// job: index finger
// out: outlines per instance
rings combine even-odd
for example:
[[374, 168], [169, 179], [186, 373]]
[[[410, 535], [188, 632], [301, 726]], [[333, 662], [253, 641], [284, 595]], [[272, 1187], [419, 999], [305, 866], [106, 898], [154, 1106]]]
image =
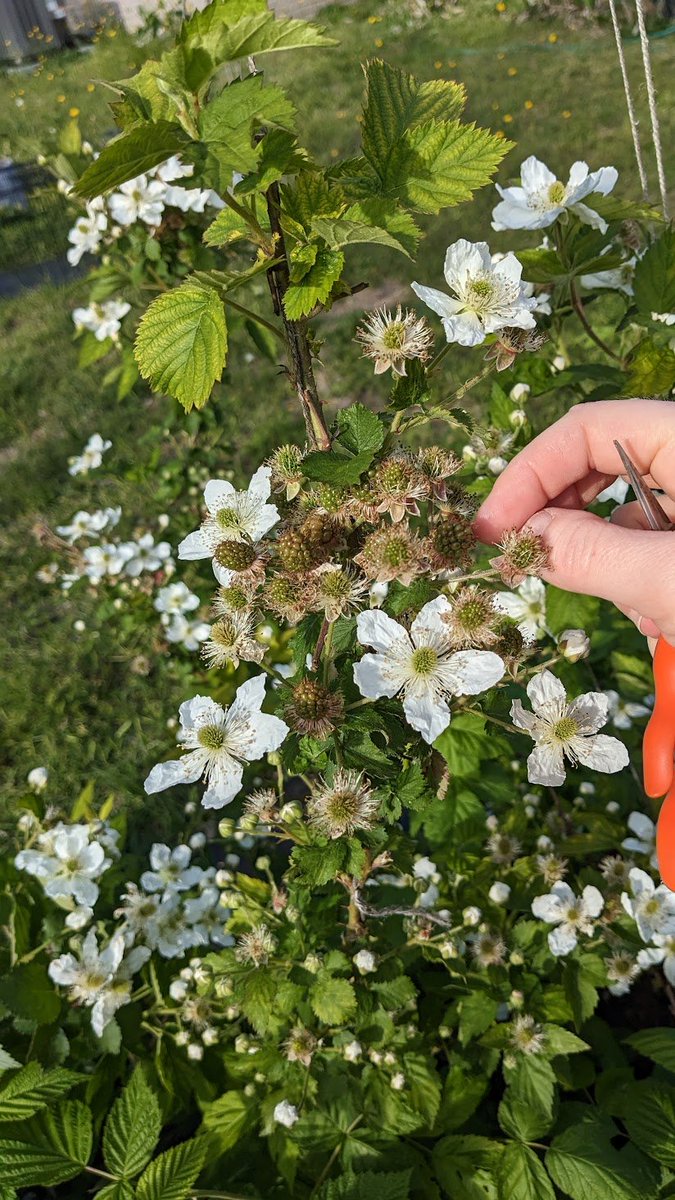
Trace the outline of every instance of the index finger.
[[[506, 529], [522, 527], [533, 514], [555, 501], [557, 507], [585, 506], [598, 493], [603, 476], [609, 481], [622, 473], [623, 467], [613, 439], [622, 442], [641, 474], [649, 475], [655, 484], [671, 495], [675, 494], [675, 405], [665, 400], [628, 399], [578, 405], [536, 438], [516, 456], [496, 481], [491, 493], [479, 510], [474, 523], [477, 536], [484, 542], [497, 542]], [[595, 486], [587, 487], [590, 476]]]

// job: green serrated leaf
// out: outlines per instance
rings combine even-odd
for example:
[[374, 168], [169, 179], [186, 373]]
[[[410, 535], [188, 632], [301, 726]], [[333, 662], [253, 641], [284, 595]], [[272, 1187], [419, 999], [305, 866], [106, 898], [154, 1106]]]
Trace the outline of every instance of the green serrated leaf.
[[607, 1119], [590, 1117], [587, 1121], [576, 1123], [555, 1138], [546, 1155], [546, 1167], [555, 1185], [572, 1200], [638, 1200], [654, 1196], [659, 1174], [654, 1165], [630, 1144], [620, 1151], [615, 1148], [610, 1139], [618, 1133], [615, 1125]]
[[312, 221], [312, 230], [325, 241], [330, 249], [339, 249], [345, 246], [365, 243], [389, 246], [410, 256], [408, 250], [393, 236], [383, 228], [361, 221], [356, 221], [345, 218], [331, 218], [315, 217]]
[[546, 623], [551, 632], [556, 635], [567, 629], [580, 628], [591, 630], [597, 628], [600, 603], [596, 597], [581, 596], [557, 588], [549, 584], [546, 589]]
[[374, 455], [383, 445], [385, 438], [385, 427], [377, 415], [360, 403], [355, 403], [342, 410], [338, 415], [339, 440], [348, 450], [356, 454], [369, 452]]
[[[0, 1045], [0, 1071], [10, 1070], [16, 1068], [20, 1068], [22, 1064], [12, 1057], [13, 1056]], [[1, 1102], [1, 1097], [2, 1093], [0, 1093], [0, 1104]]]
[[330, 451], [317, 451], [309, 453], [303, 460], [302, 467], [304, 476], [313, 481], [331, 483], [342, 486], [346, 486], [357, 483], [363, 473], [371, 464], [373, 457], [373, 453], [368, 451], [349, 457]]
[[657, 1027], [638, 1031], [625, 1039], [626, 1043], [642, 1055], [651, 1059], [660, 1066], [671, 1072], [675, 1073], [675, 1029], [668, 1027], [661, 1028]]
[[449, 1135], [441, 1139], [433, 1149], [433, 1163], [438, 1178], [446, 1194], [453, 1200], [498, 1200], [493, 1171], [497, 1164], [501, 1148], [499, 1143], [482, 1136], [468, 1135]]
[[293, 130], [296, 109], [280, 87], [265, 84], [263, 74], [234, 81], [202, 110], [199, 121], [201, 138], [217, 155], [222, 178], [235, 171], [244, 174], [257, 169], [264, 152], [261, 144], [254, 144], [254, 133], [263, 125], [268, 127], [279, 126], [286, 130]]
[[408, 130], [432, 120], [447, 121], [459, 118], [466, 101], [465, 88], [460, 84], [443, 80], [420, 83], [411, 75], [379, 59], [375, 59], [366, 64], [367, 94], [363, 124], [363, 146], [365, 155], [382, 179], [388, 176], [390, 157], [395, 153], [396, 145]]
[[675, 385], [675, 353], [669, 346], [657, 344], [651, 337], [645, 337], [639, 343], [632, 353], [626, 387], [628, 394], [667, 396]]
[[184, 132], [176, 123], [160, 121], [135, 128], [106, 144], [98, 157], [81, 176], [74, 189], [76, 194], [89, 199], [96, 197], [159, 165], [171, 156], [180, 152], [187, 140]]
[[230, 245], [237, 241], [244, 239], [252, 240], [253, 236], [250, 227], [242, 217], [231, 209], [226, 207], [219, 212], [216, 218], [203, 234], [203, 240], [206, 245], [220, 247]]
[[0, 1002], [17, 1017], [43, 1025], [51, 1024], [58, 1018], [61, 1008], [61, 1002], [44, 965], [34, 962], [15, 967], [10, 974], [0, 978]]
[[58, 1184], [74, 1178], [82, 1172], [91, 1154], [93, 1137], [91, 1113], [85, 1105], [76, 1101], [63, 1101], [56, 1110], [42, 1113], [24, 1124], [20, 1136], [9, 1139], [0, 1138], [0, 1184], [21, 1187]]
[[204, 1165], [208, 1147], [207, 1138], [198, 1138], [181, 1144], [170, 1149], [149, 1164], [137, 1184], [136, 1193], [137, 1200], [186, 1200], [190, 1193]]
[[345, 853], [345, 846], [343, 840], [330, 841], [326, 846], [295, 847], [291, 857], [292, 864], [298, 874], [298, 881], [310, 887], [318, 887], [326, 884], [336, 878], [343, 865]]
[[216, 1144], [220, 1154], [224, 1154], [256, 1126], [257, 1112], [255, 1102], [242, 1091], [227, 1091], [205, 1107], [203, 1117], [204, 1128]]
[[[61, 1068], [45, 1071], [36, 1061], [29, 1063], [6, 1081], [0, 1092], [0, 1122], [25, 1120], [33, 1116], [51, 1102], [64, 1096], [85, 1077], [74, 1072]], [[7, 1056], [14, 1066], [19, 1066], [11, 1058]]]
[[149, 1086], [141, 1070], [137, 1068], [124, 1090], [114, 1103], [106, 1120], [103, 1138], [103, 1151], [106, 1168], [123, 1179], [132, 1179], [147, 1165], [157, 1145], [161, 1129], [161, 1115], [156, 1095]]
[[456, 205], [471, 198], [475, 191], [489, 183], [499, 164], [513, 144], [471, 124], [433, 122], [411, 132], [404, 141], [396, 175], [384, 183], [385, 194], [396, 194], [405, 203], [421, 212], [438, 213], [442, 208]]
[[135, 345], [135, 355], [141, 375], [150, 382], [155, 390], [164, 391], [178, 399], [188, 413], [193, 406], [203, 408], [215, 382], [221, 378], [227, 352], [227, 331], [223, 306], [216, 291], [189, 281], [179, 287], [160, 296], [147, 310], [138, 327]]
[[652, 312], [661, 313], [669, 313], [675, 311], [675, 229], [667, 226], [660, 237], [650, 245], [644, 254], [637, 260], [634, 276], [634, 296], [639, 312], [650, 316]]
[[310, 991], [309, 997], [312, 1010], [321, 1021], [329, 1025], [337, 1025], [345, 1023], [354, 1013], [356, 1006], [356, 997], [353, 986], [346, 980], [326, 973], [320, 973]]
[[556, 1200], [553, 1187], [544, 1167], [534, 1151], [525, 1145], [516, 1142], [507, 1144], [500, 1159], [497, 1173], [499, 1200]]
[[398, 1172], [386, 1172], [365, 1171], [355, 1174], [348, 1172], [336, 1179], [328, 1180], [317, 1194], [317, 1200], [371, 1200], [375, 1197], [379, 1200], [408, 1200], [410, 1193], [410, 1183], [411, 1169]]
[[259, 1034], [273, 1034], [278, 1030], [279, 1020], [274, 1010], [274, 1002], [277, 986], [277, 982], [271, 972], [264, 967], [260, 967], [239, 981], [237, 992], [237, 1001], [248, 1021]]
[[317, 304], [324, 305], [329, 298], [334, 284], [340, 279], [344, 266], [344, 254], [337, 250], [332, 250], [327, 247], [319, 247], [314, 263], [299, 283], [291, 283], [284, 296], [284, 306], [287, 317], [291, 320], [298, 320], [310, 314]]
[[675, 1165], [675, 1090], [664, 1085], [653, 1084], [648, 1080], [645, 1084], [639, 1085], [634, 1094], [635, 1103], [631, 1104], [624, 1119], [631, 1139], [641, 1150], [672, 1170]]

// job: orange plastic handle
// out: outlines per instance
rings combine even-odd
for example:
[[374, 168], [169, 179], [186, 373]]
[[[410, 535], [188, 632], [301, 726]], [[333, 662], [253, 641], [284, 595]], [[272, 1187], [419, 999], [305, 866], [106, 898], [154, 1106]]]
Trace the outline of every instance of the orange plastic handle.
[[643, 746], [644, 763], [643, 768], [645, 792], [651, 797], [657, 797], [666, 793], [659, 816], [657, 830], [657, 855], [661, 877], [668, 887], [675, 889], [675, 647], [660, 637], [654, 655], [655, 704], [653, 713], [645, 731]]

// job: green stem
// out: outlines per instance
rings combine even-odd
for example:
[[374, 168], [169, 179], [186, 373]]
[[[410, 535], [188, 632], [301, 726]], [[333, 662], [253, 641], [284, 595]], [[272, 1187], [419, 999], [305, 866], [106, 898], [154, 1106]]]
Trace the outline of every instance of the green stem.
[[432, 360], [427, 369], [427, 374], [430, 374], [438, 365], [448, 352], [451, 344], [450, 342], [446, 342], [446, 343]]
[[325, 638], [323, 652], [323, 679], [324, 683], [328, 683], [329, 674], [332, 663], [333, 655], [333, 646], [335, 630], [335, 622], [330, 622], [328, 628], [327, 634]]
[[346, 1131], [342, 1140], [334, 1149], [332, 1153], [314, 1186], [310, 1194], [310, 1199], [315, 1196], [328, 1176], [333, 1165], [341, 1152], [345, 1142], [351, 1133], [364, 1119], [363, 1115], [358, 1115], [350, 1125]]
[[227, 295], [221, 295], [221, 299], [224, 304], [237, 311], [246, 317], [252, 320], [269, 331], [285, 346], [285, 340], [284, 335], [280, 329], [255, 312], [234, 301]]
[[287, 681], [275, 668], [266, 664], [262, 661], [259, 665], [263, 671], [279, 682], [285, 684]]
[[595, 331], [588, 320], [582, 300], [578, 291], [576, 282], [573, 278], [570, 282], [570, 295], [572, 306], [587, 334], [596, 345], [606, 354], [623, 366], [623, 361], [621, 357], [614, 352]]
[[220, 196], [224, 203], [242, 219], [255, 235], [255, 242], [265, 249], [271, 252], [270, 245], [270, 238], [262, 228], [252, 212], [236, 200], [228, 189]]
[[481, 370], [463, 384], [452, 393], [439, 402], [442, 405], [458, 402], [475, 386], [495, 370], [495, 363], [492, 359], [490, 362], [485, 363]]

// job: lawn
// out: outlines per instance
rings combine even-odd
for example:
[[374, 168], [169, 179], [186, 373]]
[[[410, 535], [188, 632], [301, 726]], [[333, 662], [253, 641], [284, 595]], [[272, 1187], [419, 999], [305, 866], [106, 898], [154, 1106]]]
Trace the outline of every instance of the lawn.
[[[1, 451], [3, 531], [0, 535], [0, 602], [4, 616], [2, 663], [6, 800], [21, 794], [28, 769], [46, 764], [65, 799], [93, 779], [101, 796], [111, 792], [127, 803], [137, 802], [145, 769], [167, 749], [166, 722], [200, 677], [197, 657], [161, 655], [153, 645], [119, 639], [124, 615], [91, 595], [65, 595], [36, 580], [36, 570], [54, 555], [39, 542], [39, 527], [60, 525], [78, 508], [120, 502], [142, 528], [167, 510], [172, 544], [193, 526], [199, 503], [199, 421], [186, 421], [171, 402], [136, 393], [119, 404], [104, 383], [106, 363], [78, 372], [70, 313], [87, 290], [80, 281], [61, 287], [45, 287], [0, 304], [4, 373]], [[521, 22], [482, 0], [474, 0], [448, 19], [435, 16], [417, 30], [402, 28], [398, 7], [366, 3], [326, 10], [323, 19], [341, 43], [336, 49], [280, 57], [267, 69], [288, 85], [300, 111], [308, 145], [322, 160], [356, 149], [362, 80], [358, 62], [377, 54], [423, 78], [446, 77], [466, 83], [470, 117], [519, 143], [500, 169], [501, 180], [512, 178], [525, 155], [536, 153], [562, 174], [575, 158], [586, 158], [593, 167], [614, 163], [621, 174], [616, 194], [637, 199], [638, 192], [620, 77], [610, 31], [572, 32], [540, 22]], [[34, 70], [0, 76], [0, 153], [27, 161], [52, 148], [70, 110], [79, 109], [82, 134], [96, 146], [112, 128], [103, 81], [131, 74], [150, 52], [121, 34], [104, 36], [91, 54], [52, 56]], [[233, 337], [234, 352], [200, 435], [216, 446], [221, 465], [241, 479], [296, 427], [295, 415], [274, 364], [246, 360], [242, 338]], [[335, 405], [347, 395], [369, 401], [374, 395], [370, 370], [349, 347], [358, 313], [351, 307], [325, 318], [320, 384]], [[494, 193], [487, 188], [473, 204], [431, 222], [413, 277], [439, 287], [444, 247], [459, 236], [487, 238]], [[353, 279], [373, 281], [380, 295], [404, 294], [412, 272], [406, 259], [384, 252], [352, 257]], [[68, 476], [67, 461], [96, 430], [114, 442], [105, 466], [83, 483]], [[673, 42], [665, 37], [652, 43], [656, 83], [665, 89]], [[632, 42], [625, 48], [647, 131], [645, 97], [639, 83], [639, 47]], [[178, 576], [207, 596], [209, 571], [193, 567]], [[664, 145], [672, 145], [673, 112], [662, 105]], [[515, 245], [511, 234], [490, 235], [493, 250]], [[0, 225], [0, 263], [8, 263], [7, 226]], [[54, 254], [62, 250], [65, 224], [54, 230]], [[36, 223], [35, 248], [42, 253], [46, 228]], [[175, 497], [191, 488], [180, 505]]]

